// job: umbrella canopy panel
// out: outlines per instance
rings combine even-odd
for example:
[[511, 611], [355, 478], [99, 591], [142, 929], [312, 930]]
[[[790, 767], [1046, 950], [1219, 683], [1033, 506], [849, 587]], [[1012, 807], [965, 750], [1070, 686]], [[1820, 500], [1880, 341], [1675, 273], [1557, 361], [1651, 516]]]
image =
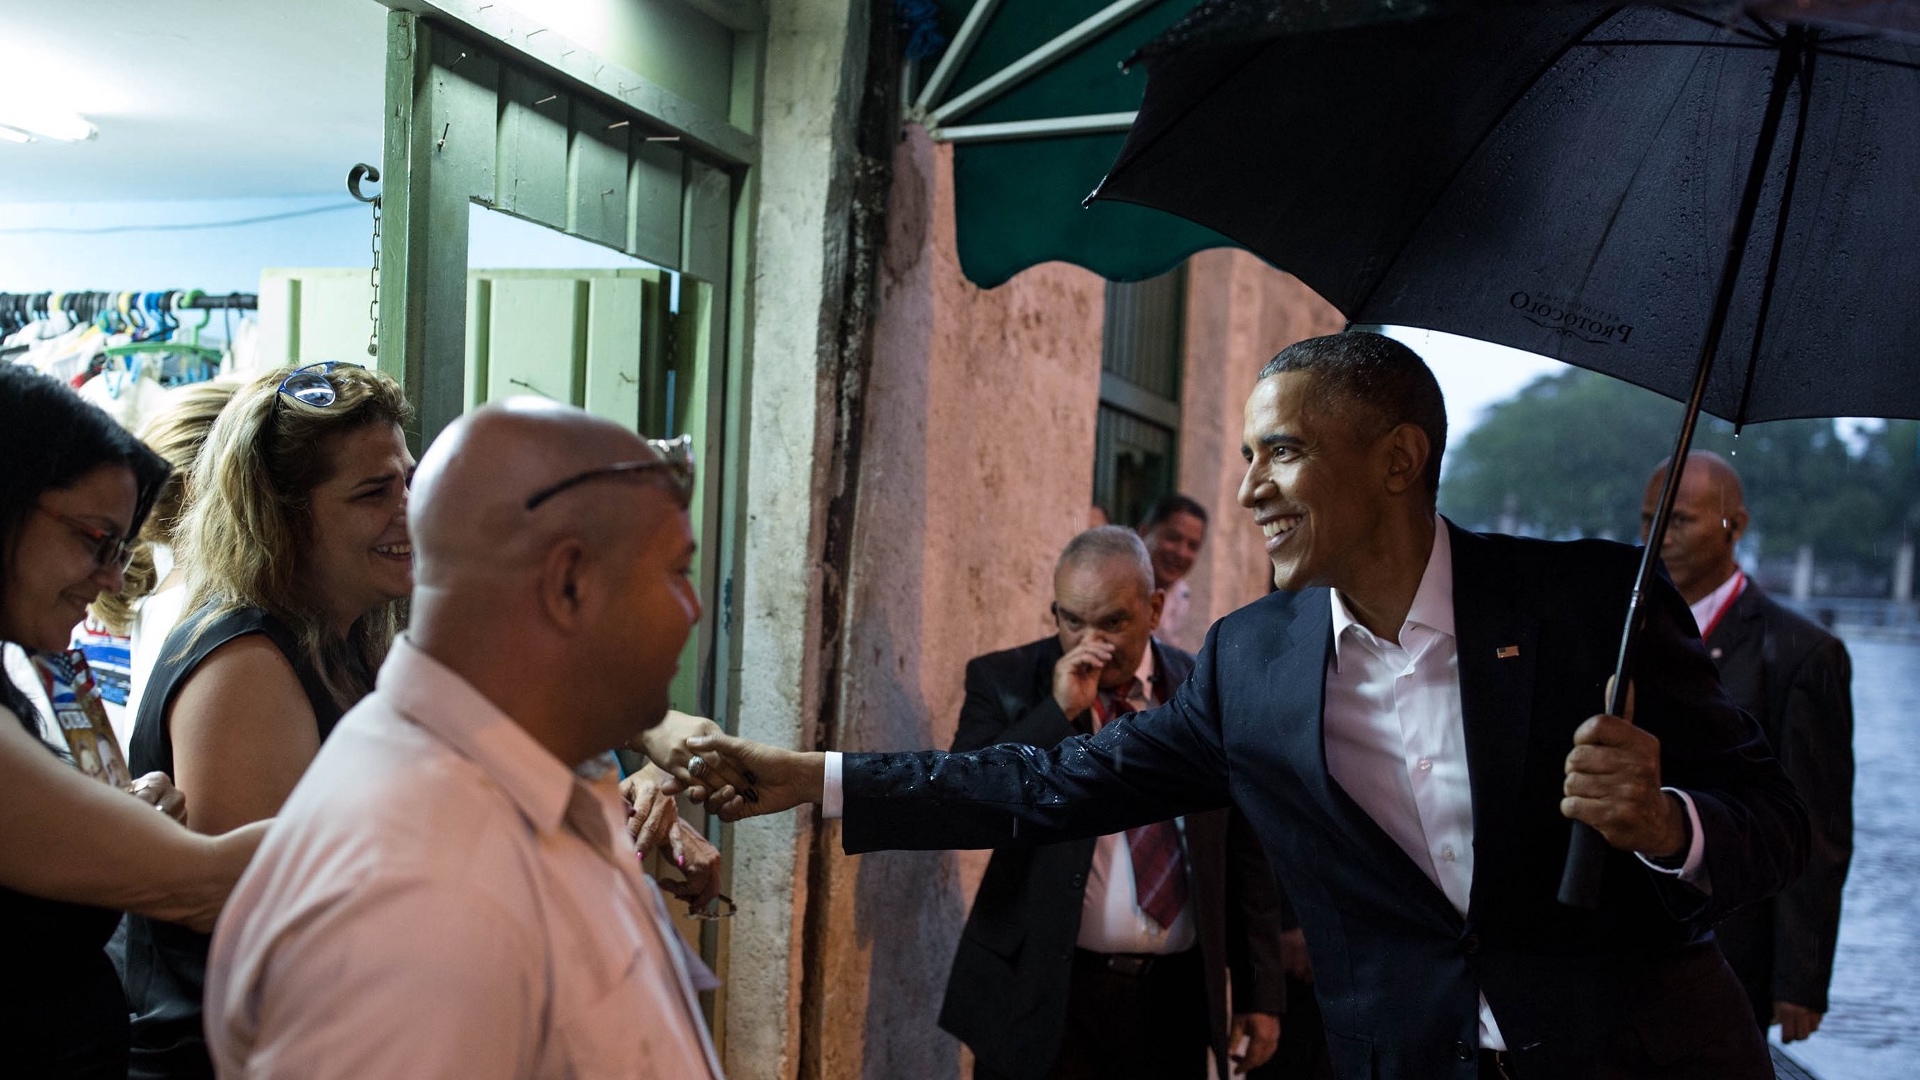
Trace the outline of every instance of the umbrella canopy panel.
[[1782, 50], [1797, 41], [1799, 69], [1786, 98], [1704, 408], [1735, 423], [1820, 415], [1920, 416], [1920, 47], [1911, 40], [1740, 17], [1724, 22], [1680, 9], [1577, 5], [1503, 6], [1420, 20], [1173, 51], [1149, 60], [1150, 93], [1100, 196], [1163, 207], [1217, 230], [1306, 281], [1356, 322], [1409, 324], [1498, 342], [1614, 375], [1684, 401], [1714, 305], [1742, 186], [1754, 161]]
[[[1122, 145], [1128, 114], [1138, 108], [1145, 87], [1144, 71], [1123, 71], [1120, 62], [1188, 12], [1194, 0], [940, 0], [940, 28], [966, 53], [920, 112], [936, 138], [954, 142], [954, 179], [959, 260], [965, 277], [982, 288], [994, 287], [1030, 266], [1053, 260], [1069, 261], [1115, 281], [1136, 281], [1162, 274], [1196, 251], [1232, 243], [1213, 231], [1163, 211], [1114, 203], [1082, 207]], [[1100, 28], [973, 105], [968, 95], [1092, 20]], [[957, 37], [969, 13], [984, 7], [984, 19], [972, 38]]]

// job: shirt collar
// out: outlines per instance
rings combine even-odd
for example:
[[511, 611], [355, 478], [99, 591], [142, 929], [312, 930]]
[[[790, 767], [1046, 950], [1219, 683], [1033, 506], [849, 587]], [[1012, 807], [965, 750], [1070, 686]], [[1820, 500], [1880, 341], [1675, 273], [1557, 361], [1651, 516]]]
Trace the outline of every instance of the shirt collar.
[[1699, 632], [1704, 635], [1707, 629], [1707, 625], [1713, 618], [1727, 603], [1730, 596], [1743, 580], [1743, 572], [1737, 566], [1727, 579], [1699, 601], [1690, 605]]
[[[1455, 635], [1453, 592], [1453, 572], [1448, 521], [1436, 515], [1434, 538], [1427, 563], [1403, 627], [1419, 626], [1451, 637]], [[1333, 637], [1333, 662], [1337, 671], [1342, 639], [1349, 627], [1365, 630], [1353, 615], [1337, 589], [1330, 589]]]
[[552, 833], [562, 828], [577, 776], [475, 687], [402, 636], [396, 639], [378, 676], [376, 690], [393, 708], [465, 756], [493, 780], [539, 833]]
[[1155, 657], [1154, 641], [1150, 638], [1135, 672], [1135, 676], [1139, 685], [1149, 688], [1150, 693], [1154, 679], [1156, 662]]

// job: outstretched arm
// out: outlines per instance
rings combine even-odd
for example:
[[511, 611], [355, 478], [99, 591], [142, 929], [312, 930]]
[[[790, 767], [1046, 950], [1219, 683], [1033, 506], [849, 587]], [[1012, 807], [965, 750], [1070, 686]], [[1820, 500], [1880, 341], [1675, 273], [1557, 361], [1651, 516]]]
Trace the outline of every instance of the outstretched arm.
[[723, 736], [699, 736], [687, 745], [710, 766], [757, 777], [752, 794], [726, 788], [715, 791], [713, 804], [727, 821], [823, 800], [835, 786], [844, 796], [843, 846], [847, 850], [984, 848], [1013, 842], [1041, 844], [1092, 836], [1228, 804], [1227, 767], [1221, 742], [1210, 660], [1212, 635], [1192, 674], [1172, 701], [1160, 708], [1127, 716], [1090, 737], [1074, 737], [1046, 750], [1020, 745], [996, 745], [969, 753], [845, 754], [838, 762], [844, 786], [828, 784], [829, 754], [788, 752]]

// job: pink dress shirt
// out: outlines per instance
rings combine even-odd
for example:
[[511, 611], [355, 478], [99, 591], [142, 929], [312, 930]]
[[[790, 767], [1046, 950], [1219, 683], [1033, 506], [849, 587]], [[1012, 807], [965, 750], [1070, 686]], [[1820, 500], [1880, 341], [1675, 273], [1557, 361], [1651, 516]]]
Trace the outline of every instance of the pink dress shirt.
[[688, 965], [657, 892], [638, 870], [613, 776], [593, 764], [570, 770], [464, 680], [404, 640], [396, 642], [372, 694], [344, 718], [292, 795], [219, 921], [209, 967], [205, 1008], [209, 1045], [221, 1076], [367, 1080], [620, 1078], [720, 1080], [721, 1072], [689, 981]]

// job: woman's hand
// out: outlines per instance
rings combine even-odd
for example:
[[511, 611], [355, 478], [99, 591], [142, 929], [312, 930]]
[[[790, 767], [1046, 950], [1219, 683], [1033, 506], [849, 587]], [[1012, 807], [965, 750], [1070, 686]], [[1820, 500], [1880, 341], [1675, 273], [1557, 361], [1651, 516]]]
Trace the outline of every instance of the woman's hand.
[[690, 913], [705, 907], [721, 892], [721, 853], [696, 829], [683, 819], [678, 819], [669, 831], [666, 855], [685, 877], [685, 882], [660, 877], [657, 882], [661, 890], [688, 904]]
[[678, 810], [672, 790], [671, 778], [657, 766], [650, 763], [621, 782], [621, 791], [629, 806], [627, 825], [630, 838], [639, 854], [645, 856], [666, 839], [678, 820]]
[[169, 776], [163, 772], [155, 771], [144, 775], [133, 781], [126, 790], [136, 798], [153, 806], [182, 825], [186, 825], [188, 820], [186, 799], [183, 792], [174, 786]]

